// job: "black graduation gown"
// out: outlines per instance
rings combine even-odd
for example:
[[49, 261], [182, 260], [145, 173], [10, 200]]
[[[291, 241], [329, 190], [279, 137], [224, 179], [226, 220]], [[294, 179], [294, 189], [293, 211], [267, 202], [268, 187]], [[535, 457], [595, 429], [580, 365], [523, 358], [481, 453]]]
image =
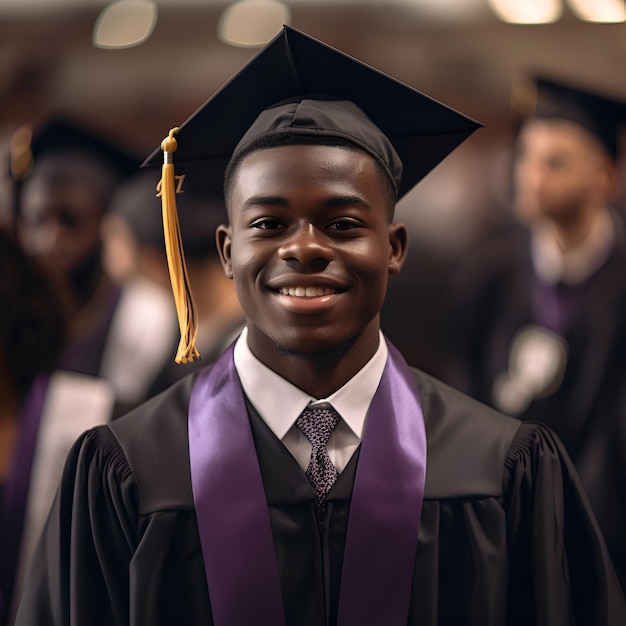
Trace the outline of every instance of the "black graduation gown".
[[[595, 522], [566, 454], [547, 428], [503, 417], [421, 372], [415, 371], [425, 418], [428, 446], [427, 476], [412, 589], [409, 624], [422, 626], [443, 625], [601, 625], [626, 624], [622, 594]], [[211, 625], [212, 617], [191, 490], [187, 434], [187, 410], [194, 374], [111, 425], [91, 430], [79, 439], [68, 459], [63, 480], [26, 583], [17, 621], [17, 625]], [[327, 522], [321, 530], [316, 519], [312, 491], [297, 463], [253, 411], [250, 416], [269, 508], [287, 624], [291, 626], [334, 625], [351, 489], [358, 456], [354, 457], [331, 490]]]
[[[575, 466], [602, 530], [624, 589], [626, 589], [626, 392], [626, 229], [621, 219], [616, 230], [617, 243], [608, 260], [580, 289], [577, 310], [564, 334], [569, 353], [562, 381], [556, 390], [546, 397], [534, 400], [517, 418], [544, 422], [559, 436]], [[451, 286], [448, 332], [448, 370], [443, 377], [456, 387], [487, 404], [494, 404], [492, 389], [496, 377], [507, 369], [510, 347], [517, 330], [535, 322], [531, 295], [535, 276], [530, 256], [528, 234], [515, 228], [512, 233], [488, 245], [464, 262]]]

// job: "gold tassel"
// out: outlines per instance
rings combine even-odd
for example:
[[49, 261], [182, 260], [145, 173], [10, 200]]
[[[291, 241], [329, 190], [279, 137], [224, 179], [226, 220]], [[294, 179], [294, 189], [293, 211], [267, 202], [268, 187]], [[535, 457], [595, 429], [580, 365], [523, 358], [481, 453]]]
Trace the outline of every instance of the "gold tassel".
[[176, 185], [173, 158], [173, 154], [177, 147], [177, 142], [173, 134], [179, 129], [174, 127], [160, 145], [164, 155], [164, 163], [162, 169], [162, 177], [157, 189], [161, 197], [165, 244], [170, 277], [176, 308], [180, 332], [180, 341], [175, 359], [176, 363], [187, 363], [201, 357], [195, 346], [197, 335], [197, 311], [190, 287], [184, 254], [176, 203]]

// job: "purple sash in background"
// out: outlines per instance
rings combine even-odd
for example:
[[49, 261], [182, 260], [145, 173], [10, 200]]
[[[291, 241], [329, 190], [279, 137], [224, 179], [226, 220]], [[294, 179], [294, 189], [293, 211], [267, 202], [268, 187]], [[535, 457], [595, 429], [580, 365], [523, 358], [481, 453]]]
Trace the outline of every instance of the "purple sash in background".
[[[189, 443], [193, 494], [214, 621], [217, 626], [247, 626], [254, 623], [265, 623], [279, 626], [285, 623], [278, 572], [266, 499], [243, 394], [230, 347], [213, 367], [200, 373], [192, 391], [189, 410]], [[348, 528], [338, 615], [338, 626], [358, 625], [363, 626], [404, 626], [407, 620], [426, 469], [426, 439], [422, 412], [411, 372], [397, 350], [389, 344], [389, 355], [381, 382], [370, 407], [355, 480]]]
[[20, 412], [17, 440], [10, 472], [2, 493], [2, 499], [0, 503], [0, 623], [4, 613], [9, 607], [12, 599], [13, 585], [16, 573], [27, 504], [29, 485], [43, 408], [50, 377], [45, 374], [37, 377], [33, 383]]

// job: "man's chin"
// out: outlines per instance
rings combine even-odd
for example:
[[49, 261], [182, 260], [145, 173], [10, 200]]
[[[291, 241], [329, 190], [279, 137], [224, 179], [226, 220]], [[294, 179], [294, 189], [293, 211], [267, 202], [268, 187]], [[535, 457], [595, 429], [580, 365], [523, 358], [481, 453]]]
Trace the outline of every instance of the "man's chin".
[[279, 342], [275, 342], [275, 346], [278, 352], [285, 356], [312, 359], [319, 361], [333, 361], [347, 353], [354, 343], [354, 337], [339, 340], [327, 338], [295, 338], [291, 340], [283, 340]]

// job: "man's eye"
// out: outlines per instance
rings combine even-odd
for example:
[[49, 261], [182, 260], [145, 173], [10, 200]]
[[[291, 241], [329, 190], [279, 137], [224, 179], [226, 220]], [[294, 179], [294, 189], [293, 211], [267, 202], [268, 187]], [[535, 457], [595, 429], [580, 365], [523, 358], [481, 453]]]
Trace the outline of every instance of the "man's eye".
[[344, 231], [354, 229], [359, 227], [359, 224], [353, 220], [344, 219], [346, 220], [336, 220], [330, 224], [330, 228], [334, 230]]
[[276, 230], [280, 228], [281, 224], [279, 221], [270, 219], [263, 219], [255, 221], [251, 227], [263, 230]]
[[60, 224], [69, 230], [76, 230], [82, 223], [82, 218], [73, 212], [69, 211], [61, 211], [58, 216], [58, 220]]
[[567, 162], [566, 158], [554, 156], [547, 160], [547, 165], [549, 169], [554, 170], [559, 170], [563, 169], [567, 166]]

